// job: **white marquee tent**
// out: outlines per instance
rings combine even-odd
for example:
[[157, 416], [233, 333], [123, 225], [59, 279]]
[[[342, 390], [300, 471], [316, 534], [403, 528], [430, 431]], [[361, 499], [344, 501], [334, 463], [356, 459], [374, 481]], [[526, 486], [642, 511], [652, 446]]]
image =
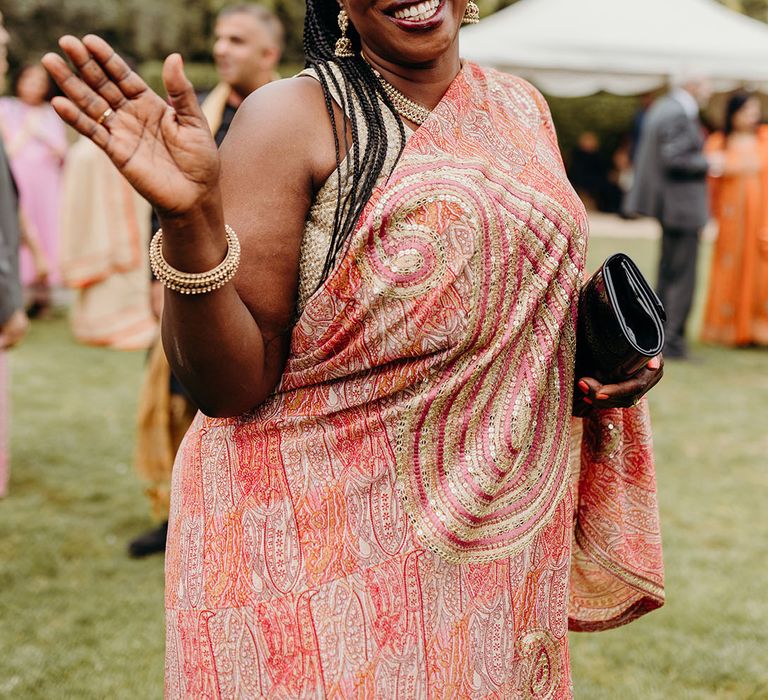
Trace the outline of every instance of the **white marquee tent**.
[[518, 3], [481, 20], [480, 24], [463, 29], [461, 35], [461, 55], [467, 59], [520, 75], [530, 80], [546, 93], [563, 96], [589, 95], [602, 90], [619, 94], [638, 94], [662, 86], [671, 75], [686, 71], [709, 76], [717, 89], [728, 90], [744, 82], [764, 91], [768, 90], [768, 25], [730, 10], [712, 0], [522, 0]]

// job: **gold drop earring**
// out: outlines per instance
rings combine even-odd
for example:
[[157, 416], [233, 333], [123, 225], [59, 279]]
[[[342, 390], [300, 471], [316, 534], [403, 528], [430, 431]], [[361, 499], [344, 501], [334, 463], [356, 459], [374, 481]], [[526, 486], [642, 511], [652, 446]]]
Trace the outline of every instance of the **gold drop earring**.
[[335, 45], [335, 56], [339, 58], [350, 58], [354, 56], [352, 43], [347, 35], [347, 31], [349, 24], [348, 16], [345, 10], [341, 9], [338, 16], [338, 24], [341, 31], [341, 35]]
[[462, 24], [466, 25], [471, 24], [477, 24], [480, 20], [480, 16], [479, 7], [475, 1], [476, 0], [469, 0], [462, 19]]

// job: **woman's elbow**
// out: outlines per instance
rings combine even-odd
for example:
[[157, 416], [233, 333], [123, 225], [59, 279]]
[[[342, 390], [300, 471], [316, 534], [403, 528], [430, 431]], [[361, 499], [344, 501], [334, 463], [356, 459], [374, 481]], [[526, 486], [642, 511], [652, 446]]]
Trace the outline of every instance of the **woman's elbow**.
[[191, 397], [201, 412], [206, 416], [212, 418], [234, 418], [253, 411], [261, 405], [268, 398], [268, 394], [264, 395], [256, 395], [245, 393], [237, 396], [234, 392], [223, 393], [214, 395], [207, 393], [199, 395], [194, 392], [190, 392]]

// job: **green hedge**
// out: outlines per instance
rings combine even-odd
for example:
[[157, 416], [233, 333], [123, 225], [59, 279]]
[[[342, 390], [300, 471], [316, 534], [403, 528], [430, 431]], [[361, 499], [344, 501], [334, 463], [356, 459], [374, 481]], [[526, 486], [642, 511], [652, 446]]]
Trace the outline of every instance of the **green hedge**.
[[[198, 92], [208, 90], [215, 86], [218, 80], [215, 64], [208, 62], [185, 62], [184, 66], [186, 73]], [[162, 61], [157, 60], [143, 62], [139, 67], [139, 72], [150, 87], [161, 95], [165, 95], [162, 80]], [[281, 76], [288, 77], [297, 73], [303, 68], [303, 64], [297, 63], [286, 63], [280, 66], [279, 72]]]
[[[187, 75], [195, 87], [196, 91], [203, 91], [208, 90], [215, 86], [217, 82], [217, 74], [215, 66], [211, 63], [205, 63], [185, 62], [184, 67]], [[154, 91], [161, 95], [165, 94], [164, 88], [162, 82], [162, 61], [156, 60], [142, 63], [139, 68], [139, 72], [144, 79]]]
[[594, 96], [578, 98], [564, 98], [547, 96], [557, 130], [561, 150], [567, 163], [580, 134], [586, 131], [594, 132], [600, 140], [602, 156], [608, 161], [622, 139], [631, 129], [633, 118], [641, 103], [639, 97], [625, 97], [602, 93]]

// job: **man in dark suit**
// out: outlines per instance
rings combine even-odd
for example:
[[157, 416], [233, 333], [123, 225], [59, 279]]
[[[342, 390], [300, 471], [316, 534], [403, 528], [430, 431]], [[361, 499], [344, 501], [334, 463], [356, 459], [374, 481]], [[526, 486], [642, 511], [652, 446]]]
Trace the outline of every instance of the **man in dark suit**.
[[708, 219], [709, 213], [706, 176], [710, 166], [703, 152], [704, 134], [699, 115], [700, 108], [712, 96], [709, 82], [702, 77], [688, 76], [677, 79], [675, 88], [654, 103], [645, 117], [635, 158], [635, 180], [623, 206], [628, 215], [642, 215], [656, 217], [662, 226], [662, 239], [659, 263], [657, 291], [667, 311], [665, 357], [685, 359], [688, 355], [685, 333], [694, 293], [700, 234]]

